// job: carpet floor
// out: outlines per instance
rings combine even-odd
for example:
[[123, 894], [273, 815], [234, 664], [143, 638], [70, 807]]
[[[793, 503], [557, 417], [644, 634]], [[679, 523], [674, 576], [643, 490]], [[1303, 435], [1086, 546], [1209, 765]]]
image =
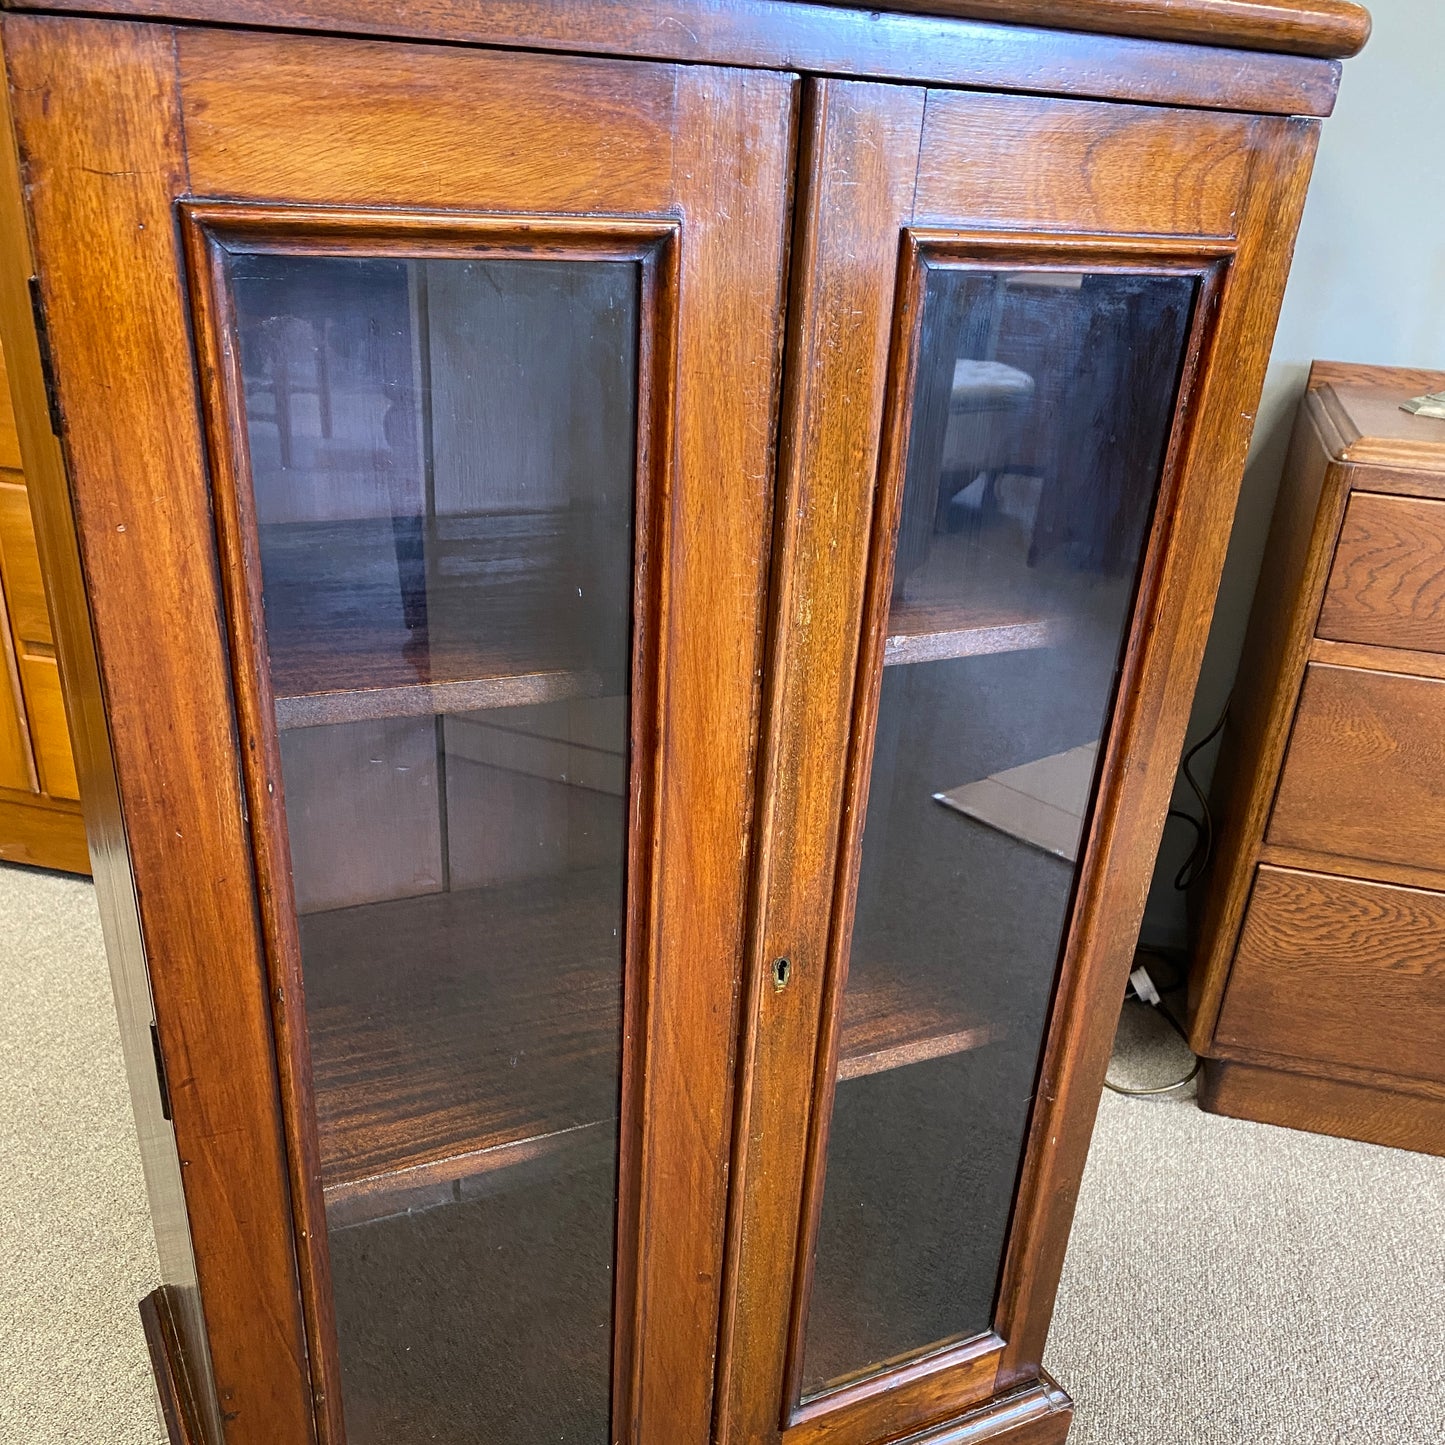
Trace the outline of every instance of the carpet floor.
[[[1186, 1096], [1146, 1101], [1108, 1095], [1101, 1107], [1046, 1362], [1077, 1402], [1071, 1445], [1441, 1445], [1445, 1436], [1445, 1160], [1206, 1116]], [[0, 1441], [17, 1445], [163, 1445], [135, 1303], [157, 1283], [155, 1259], [92, 889], [76, 880], [0, 865], [0, 1259]], [[1137, 1085], [1166, 1081], [1187, 1061], [1178, 1042], [1148, 1010], [1130, 1005], [1122, 1018], [1113, 1068], [1116, 1081]]]

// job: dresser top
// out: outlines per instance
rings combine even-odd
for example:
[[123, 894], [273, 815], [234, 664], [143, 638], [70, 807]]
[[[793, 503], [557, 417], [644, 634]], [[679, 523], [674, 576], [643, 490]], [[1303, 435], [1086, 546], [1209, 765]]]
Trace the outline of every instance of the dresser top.
[[[800, 23], [816, 28], [828, 10], [847, 9], [1006, 24], [1053, 31], [1104, 35], [1336, 60], [1358, 53], [1371, 33], [1368, 10], [1351, 0], [884, 0], [837, 0], [832, 4], [790, 4], [776, 0], [708, 0], [707, 10], [747, 16], [747, 23], [789, 27], [788, 10], [800, 12]], [[618, 49], [619, 38], [645, 29], [664, 0], [485, 0], [414, 0], [400, 7], [387, 0], [0, 0], [0, 8], [273, 26], [277, 28], [354, 31], [369, 34], [432, 35], [454, 39], [473, 31], [481, 38], [497, 31], [499, 18], [538, 7], [568, 14], [567, 29], [583, 24], [613, 40], [605, 49]], [[688, 16], [695, 7], [685, 0], [677, 8]]]
[[1388, 368], [1316, 361], [1311, 370], [1309, 387], [1327, 448], [1336, 461], [1445, 473], [1445, 421], [1402, 411], [1401, 403], [1423, 394], [1445, 391], [1445, 371]]

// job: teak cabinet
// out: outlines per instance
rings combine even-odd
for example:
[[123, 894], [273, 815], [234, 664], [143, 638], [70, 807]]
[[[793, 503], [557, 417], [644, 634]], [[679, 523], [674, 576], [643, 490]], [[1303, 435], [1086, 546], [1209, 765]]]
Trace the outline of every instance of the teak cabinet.
[[88, 814], [167, 1285], [145, 1310], [174, 1437], [248, 1444], [564, 1440], [659, 1445], [1063, 1440], [1072, 1406], [1039, 1365], [1093, 1117], [1184, 728], [1319, 123], [1368, 21], [1351, 4], [947, 2], [909, 15], [756, 0], [396, 7], [133, 0], [105, 18], [9, 12], [3, 25], [12, 126], [7, 200], [34, 250], [2, 280], [11, 342], [33, 273], [47, 359], [27, 342], [28, 434], [61, 567]]
[[54, 642], [4, 355], [0, 352], [0, 861], [78, 872], [90, 871]]
[[1213, 790], [1219, 845], [1213, 867], [1199, 886], [1190, 996], [1194, 1047], [1207, 1058], [1201, 1104], [1215, 1112], [1445, 1155], [1445, 1069], [1440, 1050], [1445, 1008], [1445, 614], [1445, 421], [1403, 412], [1401, 402], [1445, 387], [1445, 373], [1316, 363], [1297, 417]]

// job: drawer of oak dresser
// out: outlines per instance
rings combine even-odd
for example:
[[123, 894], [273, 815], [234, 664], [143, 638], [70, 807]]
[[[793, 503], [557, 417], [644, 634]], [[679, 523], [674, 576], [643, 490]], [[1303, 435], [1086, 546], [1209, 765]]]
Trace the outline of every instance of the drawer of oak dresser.
[[1265, 842], [1271, 844], [1364, 859], [1445, 870], [1445, 681], [1321, 664], [1309, 665]]
[[1323, 1063], [1386, 1071], [1403, 1077], [1445, 1081], [1445, 894], [1261, 865], [1257, 873], [1216, 1034], [1216, 1044]]
[[1445, 502], [1357, 492], [1349, 500], [1317, 627], [1317, 635], [1330, 640], [1445, 653]]

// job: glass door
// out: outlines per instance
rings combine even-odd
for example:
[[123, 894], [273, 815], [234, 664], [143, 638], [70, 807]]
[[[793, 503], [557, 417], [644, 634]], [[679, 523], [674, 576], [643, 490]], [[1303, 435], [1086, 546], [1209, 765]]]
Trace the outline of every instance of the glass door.
[[637, 448], [643, 260], [484, 260], [288, 254], [232, 248], [220, 279], [229, 292], [305, 998], [320, 1169], [348, 1436], [352, 1442], [448, 1439], [462, 1415], [470, 1438], [608, 1440], [626, 950], [628, 801], [639, 788], [630, 742]]
[[1108, 730], [1126, 632], [1170, 437], [1198, 285], [1196, 276], [1046, 268], [988, 269], [943, 260], [924, 260], [907, 447], [892, 554], [878, 557], [878, 582], [887, 604], [871, 759], [855, 782], [864, 824], [846, 956], [832, 1106], [802, 1355], [801, 1394], [805, 1402], [910, 1357], [989, 1333], [1047, 1016], [1099, 773], [1100, 742]]
[[854, 1445], [906, 1436], [976, 1409], [980, 1434], [1037, 1421], [1038, 1439], [1061, 1439], [1070, 1405], [1041, 1371], [1042, 1349], [1092, 1119], [1170, 790], [1247, 436], [1263, 370], [1256, 328], [1280, 301], [1273, 211], [1291, 215], [1290, 145], [1242, 116], [818, 81], [805, 94], [807, 174], [795, 254], [805, 258], [788, 343], [797, 366], [783, 430], [775, 624], [754, 941], [718, 1421], [722, 1444]]
[[[760, 697], [795, 85], [787, 75], [191, 28], [37, 31], [29, 62], [73, 79], [86, 101], [28, 117], [34, 131], [87, 125], [84, 143], [42, 135], [41, 148], [63, 157], [60, 192], [89, 196], [98, 264], [69, 249], [53, 284], [94, 290], [94, 324], [126, 336], [144, 371], [117, 378], [114, 410], [83, 389], [67, 415], [79, 489], [108, 517], [100, 541], [152, 539], [118, 560], [97, 629], [134, 643], [107, 681], [109, 704], [133, 721], [116, 761], [130, 807], [135, 868], [216, 1389], [228, 1445], [673, 1441], [703, 1438], [710, 1420]], [[123, 198], [105, 183], [144, 176]]]

